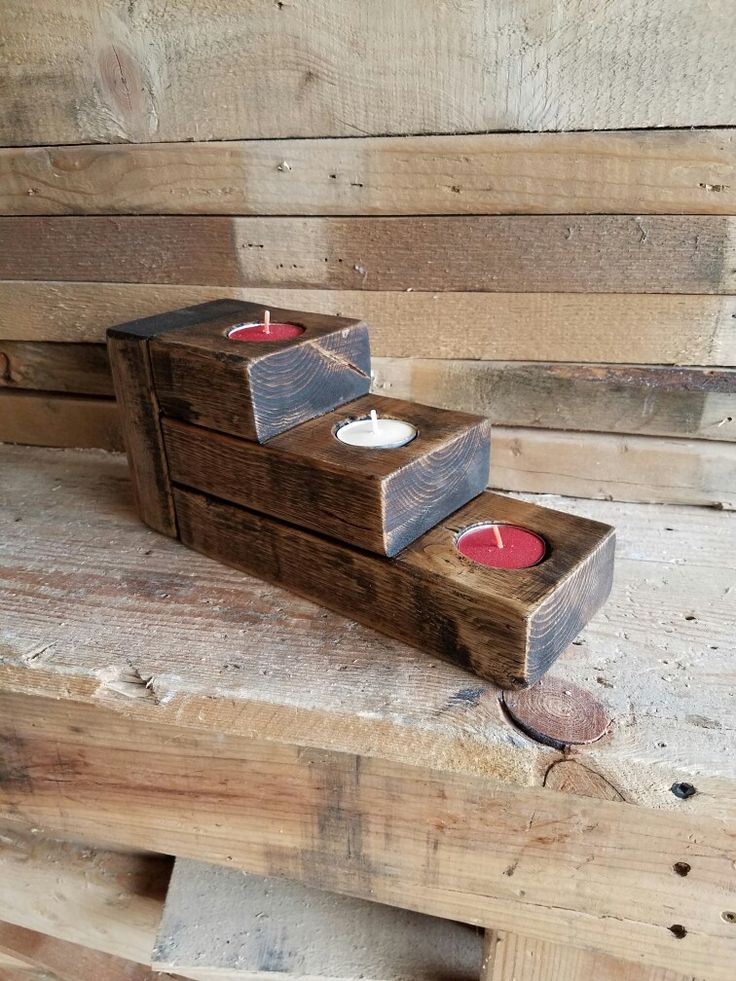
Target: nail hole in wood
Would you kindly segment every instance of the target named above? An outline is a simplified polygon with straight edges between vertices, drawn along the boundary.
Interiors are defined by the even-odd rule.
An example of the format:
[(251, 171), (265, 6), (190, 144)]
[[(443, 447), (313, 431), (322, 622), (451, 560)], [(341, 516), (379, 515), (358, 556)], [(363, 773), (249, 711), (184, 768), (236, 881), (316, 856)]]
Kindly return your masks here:
[(678, 939), (683, 939), (687, 934), (687, 930), (683, 925), (679, 924), (674, 924), (669, 927), (670, 932)]
[(685, 782), (675, 782), (671, 788), (671, 792), (679, 799), (684, 800), (693, 796), (697, 793), (696, 789), (692, 784)]
[(732, 911), (725, 911), (721, 914), (721, 918), (726, 922), (730, 924), (736, 924), (736, 912)]
[(673, 866), (673, 871), (679, 876), (684, 877), (688, 875), (691, 870), (690, 864), (685, 862), (676, 862)]

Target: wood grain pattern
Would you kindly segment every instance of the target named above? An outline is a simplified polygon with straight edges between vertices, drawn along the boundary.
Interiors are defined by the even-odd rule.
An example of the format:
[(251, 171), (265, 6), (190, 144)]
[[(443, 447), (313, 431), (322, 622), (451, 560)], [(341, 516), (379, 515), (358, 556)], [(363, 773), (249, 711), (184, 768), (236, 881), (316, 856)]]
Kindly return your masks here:
[(56, 280), (217, 285), (365, 290), (674, 293), (716, 294), (736, 291), (736, 218), (715, 216), (540, 216), (373, 218), (238, 218), (193, 216), (0, 218), (0, 277), (9, 280)]
[[(369, 14), (361, 0), (345, 0), (336, 10), (291, 3), (254, 5), (243, 19), (241, 3), (204, 1), (194, 19), (186, 9), (130, 5), (122, 0), (82, 1), (69, 10), (50, 0), (29, 4), (12, 0), (5, 11), (6, 97), (0, 121), (0, 142), (5, 145), (249, 139), (264, 137), (338, 136), (507, 130), (573, 130), (733, 125), (734, 85), (729, 65), (731, 13), (728, 3), (683, 7), (677, 0), (661, 0), (653, 11), (619, 0), (611, 3), (575, 1), (549, 10), (530, 0), (501, 6), (443, 5), (428, 15), (422, 0), (406, 0), (398, 17), (392, 5), (382, 3)], [(444, 43), (426, 45), (427, 30)]]
[(0, 149), (0, 215), (144, 214), (305, 215), (395, 215), (576, 213), (733, 214), (736, 207), (736, 142), (733, 129), (614, 132), (534, 133), (292, 140), (28, 147)]
[(439, 978), (477, 981), (480, 969), (482, 936), (474, 927), (304, 886), (297, 882), (242, 873), (235, 869), (177, 858), (152, 959), (154, 968), (234, 981), (262, 981), (270, 976), (274, 981), (320, 979), (327, 981), (435, 981)]
[(0, 388), (0, 442), (56, 447), (95, 447), (111, 450), (123, 449), (118, 409), (113, 399), (74, 396), (41, 392), (13, 391)]
[[(0, 698), (4, 718), (14, 721), (13, 769), (0, 786), (0, 807), (37, 826), (56, 827), (134, 847), (175, 850), (177, 854), (263, 874), (297, 879), (307, 884), (479, 925), (520, 931), (546, 941), (572, 935), (581, 946), (659, 966), (677, 965), (682, 972), (700, 973), (714, 981), (731, 981), (736, 937), (720, 914), (733, 904), (734, 876), (729, 829), (722, 822), (651, 812), (620, 803), (569, 796), (538, 788), (513, 789), (485, 776), (462, 775), (300, 745), (245, 738), (232, 730), (215, 732), (163, 723), (160, 709), (149, 699), (143, 709), (118, 712), (98, 699), (96, 704), (15, 694), (5, 689)], [(671, 870), (675, 861), (688, 861), (697, 872), (684, 879)], [(669, 929), (674, 922), (686, 925), (687, 937), (679, 940)]]
[[(534, 684), (583, 628), (609, 595), (613, 571), (614, 533), (609, 526), (485, 493), (479, 496), (389, 560), (334, 543), (309, 532), (188, 490), (174, 489), (174, 501), (180, 538), (184, 543), (209, 556), (305, 596), (429, 653), (448, 659), (506, 688)], [(544, 537), (549, 556), (536, 567), (518, 570), (491, 569), (468, 561), (454, 547), (455, 536), (464, 528), (486, 521), (518, 524)]]
[(166, 415), (260, 442), (366, 394), (370, 386), (370, 346), (367, 325), (359, 320), (331, 317), (291, 309), (271, 308), (273, 322), (295, 323), (304, 333), (290, 340), (255, 344), (230, 340), (227, 333), (242, 322), (260, 322), (264, 309), (258, 304), (226, 300), (234, 309), (220, 317), (154, 338), (149, 345), (157, 401)]
[(547, 675), (530, 688), (519, 692), (504, 692), (502, 698), (504, 707), (515, 724), (534, 739), (560, 749), (570, 746), (594, 742), (602, 737), (608, 729), (612, 720), (604, 705), (588, 691), (563, 679)]
[(493, 430), (493, 456), (492, 487), (501, 490), (516, 490), (584, 496), (609, 500), (697, 504), (732, 510), (736, 509), (736, 448), (733, 443), (645, 436), (573, 432), (495, 426)]
[(495, 425), (714, 439), (721, 441), (736, 441), (736, 371), (727, 369), (679, 368), (638, 365), (598, 365), (528, 362), (441, 361), (433, 359), (411, 358), (403, 359), (373, 359), (374, 390), (399, 398), (410, 399), (445, 408), (488, 415)]
[(0, 340), (0, 388), (44, 390), (50, 392), (65, 392), (77, 394), (113, 396), (113, 385), (105, 345), (88, 343), (43, 343)]
[[(134, 513), (127, 462), (122, 454), (0, 446), (0, 517), (3, 547), (0, 551), (0, 683), (9, 690), (96, 704), (139, 720), (340, 750), (405, 763), (421, 763), (446, 772), (487, 775), (503, 787), (545, 786), (575, 796), (592, 780), (605, 780), (614, 801), (623, 798), (641, 810), (714, 823), (736, 821), (736, 782), (731, 774), (736, 738), (728, 723), (732, 713), (734, 551), (731, 514), (708, 508), (627, 504), (544, 497), (542, 503), (618, 527), (615, 585), (608, 603), (555, 665), (555, 673), (602, 696), (617, 720), (606, 738), (576, 750), (574, 760), (584, 769), (585, 784), (569, 774), (570, 759), (517, 733), (499, 710), (497, 689), (468, 679), (463, 669), (430, 657), (255, 578), (249, 578), (148, 529)], [(694, 783), (699, 793), (682, 802), (670, 790), (676, 780)], [(83, 597), (71, 616), (70, 597)], [(0, 875), (0, 886), (14, 879)]]
[(462, 359), (704, 365), (736, 365), (735, 296), (520, 293), (417, 293), (351, 290), (282, 290), (116, 283), (0, 282), (0, 338), (37, 341), (104, 341), (107, 327), (132, 318), (147, 316), (225, 296), (256, 301), (272, 307), (291, 307), (334, 315), (362, 316), (370, 323), (373, 354), (381, 356)]
[[(379, 554), (393, 555), (483, 491), (487, 485), (490, 460), (490, 424), (480, 417), (428, 409), (417, 404), (367, 395), (320, 418), (294, 428), (260, 446), (207, 430), (164, 419), (162, 425), (170, 478), (177, 483)], [(419, 435), (405, 446), (390, 450), (373, 451), (344, 445), (335, 438), (335, 429), (348, 420), (366, 416), (373, 408), (383, 417), (400, 419), (416, 427)]]
[(13, 925), (0, 920), (0, 951), (5, 951), (19, 958), (29, 966), (37, 968), (45, 972), (52, 972), (52, 977), (61, 981), (98, 981), (103, 978), (107, 981), (155, 981), (160, 976), (149, 968), (122, 958), (92, 950), (80, 945), (50, 937), (44, 934)]
[[(485, 965), (480, 981), (573, 981), (657, 981), (708, 981), (701, 976), (696, 979), (691, 973), (685, 974), (674, 968), (651, 966), (564, 944), (524, 937), (510, 932), (488, 930), (486, 934)], [(673, 955), (673, 964), (679, 962), (679, 957)]]

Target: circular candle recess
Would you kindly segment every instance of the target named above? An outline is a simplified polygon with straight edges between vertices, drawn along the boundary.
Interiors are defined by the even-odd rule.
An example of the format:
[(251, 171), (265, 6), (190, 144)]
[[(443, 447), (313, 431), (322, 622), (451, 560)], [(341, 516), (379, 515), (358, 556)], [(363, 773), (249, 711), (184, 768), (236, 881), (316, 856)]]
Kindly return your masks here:
[(344, 423), (338, 427), (335, 433), (336, 438), (345, 444), (358, 447), (384, 449), (397, 448), (407, 444), (417, 436), (417, 429), (411, 424), (401, 420), (378, 417), (374, 409), (368, 417)]
[(295, 338), (304, 332), (304, 328), (294, 324), (273, 322), (265, 323), (254, 322), (235, 326), (228, 333), (228, 338), (233, 341), (256, 342), (274, 342), (283, 341)]
[(492, 568), (507, 569), (519, 569), (528, 568), (538, 564), (545, 556), (547, 546), (543, 538), (531, 531), (514, 525), (505, 524), (488, 523), (470, 527), (459, 533), (455, 544), (460, 554), (475, 562)]

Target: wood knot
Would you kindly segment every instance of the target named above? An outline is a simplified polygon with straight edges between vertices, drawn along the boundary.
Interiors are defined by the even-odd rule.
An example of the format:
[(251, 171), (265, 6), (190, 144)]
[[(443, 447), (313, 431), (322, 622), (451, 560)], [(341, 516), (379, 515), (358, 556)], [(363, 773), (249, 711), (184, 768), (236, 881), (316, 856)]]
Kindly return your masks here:
[(607, 730), (611, 720), (603, 705), (587, 691), (576, 685), (558, 678), (548, 676), (530, 688), (519, 691), (506, 691), (502, 693), (502, 702), (511, 719), (526, 733), (537, 741), (560, 749), (566, 746), (591, 743), (601, 738)]

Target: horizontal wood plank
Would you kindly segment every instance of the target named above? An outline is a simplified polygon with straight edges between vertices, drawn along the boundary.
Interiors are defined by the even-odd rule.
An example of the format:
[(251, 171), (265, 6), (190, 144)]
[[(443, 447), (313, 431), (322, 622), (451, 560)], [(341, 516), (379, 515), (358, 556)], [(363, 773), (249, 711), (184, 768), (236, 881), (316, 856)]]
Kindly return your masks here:
[(736, 370), (730, 369), (675, 368), (631, 365), (602, 365), (424, 359), (420, 358), (390, 359), (373, 358), (374, 388), (378, 393), (460, 411), (473, 412), (488, 416), (494, 425), (703, 438), (726, 441), (736, 440)]
[(406, 215), (632, 213), (641, 214), (732, 214), (736, 209), (736, 137), (732, 129), (617, 132), (533, 133), (263, 141), (135, 144), (8, 148), (0, 150), (0, 215), (179, 214), (234, 215)]
[(373, 355), (388, 357), (404, 357), (698, 365), (736, 365), (736, 296), (521, 293), (419, 293), (347, 290), (281, 290), (112, 283), (0, 282), (0, 338), (33, 341), (105, 341), (106, 329), (113, 324), (223, 297), (257, 300), (270, 306), (294, 307), (327, 314), (363, 317), (369, 322)]
[(734, 443), (631, 435), (633, 436), (507, 427), (493, 427), (491, 486), (497, 489), (561, 494), (613, 500), (659, 503), (697, 504), (731, 510), (736, 509), (736, 447)]
[(0, 340), (0, 389), (26, 389), (89, 395), (113, 396), (113, 385), (106, 349), (103, 344), (85, 343), (42, 343)]
[[(329, 8), (288, 2), (251, 5), (246, 18), (238, 0), (206, 0), (194, 18), (188, 8), (129, 4), (120, 0), (82, 0), (70, 8), (48, 0), (31, 4), (13, 0), (6, 11), (4, 105), (0, 121), (0, 142), (6, 145), (144, 142), (299, 136), (340, 136), (504, 130), (563, 130), (734, 125), (734, 81), (731, 69), (731, 10), (728, 3), (683, 6), (678, 0), (661, 0), (654, 9), (620, 0), (611, 3), (576, 1), (549, 8), (530, 0), (498, 5), (442, 4), (428, 14), (423, 0), (404, 0), (399, 16), (392, 3), (369, 9), (359, 0), (348, 0)], [(443, 43), (427, 44), (427, 31)]]
[(0, 389), (0, 442), (56, 447), (100, 448), (118, 451), (123, 448), (118, 411), (115, 400), (27, 391), (17, 392)]
[[(683, 973), (698, 971), (714, 981), (731, 981), (736, 935), (720, 914), (732, 906), (736, 881), (729, 830), (720, 822), (646, 811), (623, 803), (582, 798), (537, 788), (514, 789), (484, 776), (461, 775), (306, 746), (246, 738), (231, 731), (215, 733), (163, 724), (149, 699), (145, 719), (113, 711), (105, 705), (21, 695), (6, 688), (0, 698), (5, 717), (14, 721), (14, 739), (3, 741), (11, 760), (10, 774), (0, 786), (0, 809), (40, 826), (104, 839), (125, 846), (170, 852), (266, 875), (286, 876), (313, 886), (474, 924), (516, 930), (545, 941), (574, 935), (576, 944), (662, 967), (676, 962)], [(684, 880), (672, 871), (675, 861), (688, 862), (696, 872)]]
[(727, 293), (736, 290), (736, 218), (713, 216), (551, 216), (539, 215), (390, 218), (231, 218), (218, 216), (24, 217), (0, 218), (0, 278), (11, 280), (117, 281), (147, 283), (368, 290), (614, 293)]

